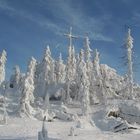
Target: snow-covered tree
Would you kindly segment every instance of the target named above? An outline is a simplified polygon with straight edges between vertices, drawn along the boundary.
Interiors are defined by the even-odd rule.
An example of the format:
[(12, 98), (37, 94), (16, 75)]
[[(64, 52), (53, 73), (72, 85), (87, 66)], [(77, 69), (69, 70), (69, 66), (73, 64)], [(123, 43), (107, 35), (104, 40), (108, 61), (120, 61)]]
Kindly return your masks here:
[(92, 51), (90, 47), (90, 42), (88, 36), (86, 36), (85, 41), (85, 48), (84, 52), (86, 65), (87, 69), (87, 73), (90, 83), (92, 83), (92, 76), (91, 76), (93, 72), (92, 69), (93, 66), (91, 60), (91, 53)]
[(49, 84), (55, 82), (55, 76), (56, 78), (55, 73), (55, 62), (52, 57), (51, 54), (50, 48), (51, 47), (47, 46), (43, 60), (42, 64), (44, 72), (43, 70), (45, 78), (46, 81), (47, 79), (47, 84)]
[(67, 74), (71, 77), (70, 78), (71, 81), (75, 79), (76, 69), (76, 61), (75, 54), (75, 50), (74, 46), (70, 47), (72, 46), (69, 46), (68, 57), (66, 68), (66, 72), (70, 74)]
[(72, 54), (72, 48), (73, 47), (69, 46), (68, 54), (68, 58), (66, 66), (66, 87), (67, 85), (66, 94), (66, 98), (67, 102), (70, 102), (71, 98), (70, 97), (70, 86), (72, 79), (72, 72), (71, 67), (72, 63), (71, 62), (72, 58), (71, 60), (72, 56), (71, 58)]
[(32, 57), (28, 65), (27, 72), (23, 80), (22, 87), (22, 93), (21, 97), (20, 102), (19, 110), (18, 110), (21, 116), (21, 113), (26, 114), (24, 115), (30, 116), (32, 113), (33, 109), (31, 105), (32, 102), (33, 104), (34, 100), (34, 94), (33, 96), (34, 90), (34, 77), (36, 65), (36, 60)]
[(49, 75), (50, 83), (54, 83), (55, 85), (56, 81), (55, 68), (55, 60), (52, 59), (50, 68), (51, 68)]
[(72, 75), (72, 80), (75, 80), (76, 70), (76, 62), (75, 53), (75, 49), (73, 45), (71, 52), (71, 67), (72, 73), (71, 71)]
[(4, 49), (0, 55), (0, 86), (5, 79), (5, 66), (7, 58), (6, 59), (7, 55), (7, 54), (5, 50)]
[(26, 86), (30, 86), (28, 87), (30, 88), (28, 92), (29, 96), (30, 102), (34, 102), (34, 97), (33, 92), (34, 94), (34, 87), (35, 89), (34, 85), (35, 87), (34, 82), (35, 75), (36, 65), (36, 59), (32, 57), (28, 65), (27, 74), (26, 73), (25, 83), (27, 80), (28, 85), (24, 85)]
[(89, 65), (91, 62), (91, 53), (92, 51), (90, 47), (90, 42), (88, 36), (86, 37), (85, 46), (85, 58), (87, 65), (88, 68), (89, 66)]
[(77, 88), (77, 92), (76, 99), (79, 100), (80, 100), (81, 96), (79, 89), (80, 90), (81, 79), (82, 77), (82, 66), (83, 66), (85, 62), (84, 61), (84, 53), (83, 49), (81, 49), (80, 53), (77, 60), (78, 60), (77, 63), (77, 71), (76, 80)]
[(14, 68), (14, 74), (11, 76), (10, 81), (10, 87), (13, 88), (17, 88), (15, 89), (19, 88), (20, 78), (21, 80), (21, 74), (19, 66), (16, 65)]
[(41, 62), (42, 68), (41, 69), (42, 73), (41, 77), (43, 81), (44, 82), (48, 84), (50, 83), (50, 77), (49, 77), (51, 69), (51, 65), (52, 61), (51, 52), (49, 47), (48, 45), (45, 51), (44, 57), (42, 63)]
[(99, 53), (97, 49), (95, 49), (95, 54), (94, 61), (93, 65), (94, 65), (95, 74), (97, 77), (101, 77), (100, 68), (100, 62)]
[(128, 64), (127, 62), (128, 66), (128, 81), (129, 93), (130, 95), (129, 96), (133, 98), (134, 98), (133, 85), (133, 64), (132, 57), (133, 49), (132, 51), (133, 47), (133, 37), (131, 35), (131, 31), (129, 28), (128, 31), (126, 41), (127, 56), (127, 58)]
[(86, 64), (84, 61), (83, 52), (83, 50), (81, 50), (80, 55), (79, 69), (78, 73), (79, 71), (78, 76), (79, 74), (78, 78), (79, 76), (79, 92), (81, 104), (81, 107), (83, 116), (86, 116), (88, 113), (90, 104), (89, 95), (89, 88), (90, 84), (89, 79), (87, 75), (87, 71)]
[(36, 80), (36, 93), (38, 96), (42, 96), (45, 97), (46, 93), (47, 87), (50, 83), (55, 82), (55, 63), (51, 56), (51, 52), (49, 46), (47, 46), (47, 49), (46, 47), (42, 62), (40, 64), (39, 62), (37, 66), (36, 77), (37, 77)]
[(56, 82), (59, 83), (63, 83), (65, 79), (65, 66), (63, 62), (61, 52), (59, 58), (59, 59), (56, 63), (56, 71), (55, 69), (56, 73), (55, 71), (56, 75)]
[(87, 73), (87, 69), (86, 64), (84, 60), (84, 51), (81, 49), (79, 56), (79, 61), (77, 67), (77, 71), (76, 82), (78, 86), (78, 93), (77, 97), (78, 96), (77, 98), (81, 103), (82, 114), (84, 115), (88, 115), (87, 114), (89, 110), (90, 101), (89, 98), (89, 88), (90, 84), (89, 79)]
[[(96, 91), (92, 94), (98, 94), (96, 95), (101, 103), (103, 102), (104, 96), (103, 98), (105, 90), (104, 87), (104, 83), (102, 82), (104, 82), (101, 74), (100, 63), (99, 53), (96, 48), (95, 53), (95, 55), (93, 65), (92, 81), (91, 85), (92, 91)], [(96, 89), (93, 89), (94, 88)]]

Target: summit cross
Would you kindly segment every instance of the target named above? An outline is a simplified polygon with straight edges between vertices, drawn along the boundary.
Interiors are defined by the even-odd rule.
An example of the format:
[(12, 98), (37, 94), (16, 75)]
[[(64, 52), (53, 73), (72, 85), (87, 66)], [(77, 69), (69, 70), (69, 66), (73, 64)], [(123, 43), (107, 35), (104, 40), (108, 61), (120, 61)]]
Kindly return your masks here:
[(75, 38), (80, 38), (78, 36), (72, 35), (72, 27), (70, 27), (70, 32), (66, 34), (63, 35), (66, 36), (69, 40), (69, 45), (72, 46), (72, 39)]

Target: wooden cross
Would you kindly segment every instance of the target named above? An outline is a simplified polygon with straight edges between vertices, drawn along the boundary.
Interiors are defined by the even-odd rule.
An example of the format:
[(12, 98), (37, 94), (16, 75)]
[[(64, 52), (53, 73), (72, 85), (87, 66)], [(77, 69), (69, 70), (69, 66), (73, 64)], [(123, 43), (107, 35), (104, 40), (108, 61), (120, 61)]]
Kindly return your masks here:
[(72, 27), (70, 27), (70, 32), (68, 34), (64, 34), (64, 37), (65, 35), (68, 39), (69, 37), (69, 45), (72, 46), (72, 39), (75, 38), (80, 38), (77, 36), (72, 35)]

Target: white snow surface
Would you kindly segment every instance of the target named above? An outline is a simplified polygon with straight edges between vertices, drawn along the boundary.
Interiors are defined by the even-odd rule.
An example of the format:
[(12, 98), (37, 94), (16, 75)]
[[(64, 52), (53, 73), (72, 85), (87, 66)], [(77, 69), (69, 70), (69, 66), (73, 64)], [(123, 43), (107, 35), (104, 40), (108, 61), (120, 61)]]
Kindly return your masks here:
[[(46, 122), (47, 132), (48, 130), (48, 136), (50, 140), (90, 140), (94, 139), (99, 140), (128, 140), (132, 139), (135, 140), (139, 140), (140, 138), (140, 130), (133, 130), (128, 133), (127, 132), (115, 133), (110, 130), (116, 125), (116, 124), (121, 122), (121, 119), (115, 119), (114, 117), (108, 118), (106, 117), (108, 109), (103, 105), (95, 105), (91, 107), (91, 111), (89, 116), (83, 117), (81, 115), (81, 110), (78, 106), (74, 106), (70, 105), (67, 107), (67, 111), (72, 114), (74, 114), (78, 113), (78, 118), (75, 119), (76, 120), (71, 121), (56, 119), (51, 122)], [(8, 117), (6, 125), (0, 125), (0, 140), (38, 140), (38, 132), (40, 132), (42, 128), (42, 121), (40, 121), (34, 118), (26, 118), (28, 117), (21, 118), (12, 114)], [(52, 101), (51, 106), (52, 106), (57, 109), (61, 106), (59, 102), (58, 102), (53, 103)], [(77, 123), (77, 119), (79, 119), (81, 122), (83, 126), (82, 128), (78, 128), (76, 127)], [(71, 127), (74, 127), (74, 136), (69, 136)], [(8, 98), (7, 100), (8, 103), (10, 107), (9, 107), (7, 106), (10, 112), (10, 108), (14, 104), (12, 100), (11, 104)], [(131, 102), (127, 104), (133, 104)], [(122, 101), (118, 101), (119, 103)], [(138, 128), (138, 125), (134, 125), (137, 126)]]
[[(76, 129), (75, 132), (76, 136), (70, 137), (72, 136), (67, 136), (69, 135), (69, 131), (71, 127), (71, 126), (75, 125), (75, 122), (67, 122), (59, 121), (56, 121), (52, 122), (47, 122), (48, 136), (49, 136), (51, 140), (59, 139), (64, 140), (90, 140), (94, 139), (99, 140), (127, 140), (131, 139), (135, 140), (139, 140), (140, 136), (140, 132), (133, 132), (128, 134), (126, 133), (123, 134), (119, 133), (119, 134), (111, 132), (104, 132), (95, 127), (88, 129)], [(8, 124), (3, 126), (0, 126), (0, 139), (3, 140), (36, 140), (38, 139), (37, 135), (40, 130), (41, 130), (42, 126), (42, 122), (38, 121), (39, 120), (34, 120), (22, 118), (9, 118), (8, 120)]]

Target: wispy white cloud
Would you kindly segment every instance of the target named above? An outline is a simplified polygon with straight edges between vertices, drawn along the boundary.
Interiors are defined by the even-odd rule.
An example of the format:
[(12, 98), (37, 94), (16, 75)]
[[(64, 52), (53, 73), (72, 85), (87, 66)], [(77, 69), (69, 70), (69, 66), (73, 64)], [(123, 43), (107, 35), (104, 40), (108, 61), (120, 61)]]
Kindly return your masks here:
[(46, 6), (53, 15), (57, 18), (61, 20), (62, 20), (63, 24), (59, 24), (46, 18), (45, 16), (37, 16), (30, 12), (22, 9), (22, 10), (17, 9), (8, 4), (6, 1), (0, 1), (0, 8), (7, 11), (10, 16), (16, 15), (27, 19), (35, 23), (41, 27), (45, 29), (47, 29), (52, 30), (55, 34), (59, 35), (63, 33), (61, 32), (65, 32), (66, 28), (65, 30), (63, 27), (64, 24), (68, 24), (68, 26), (74, 26), (75, 29), (77, 29), (78, 33), (82, 34), (86, 33), (85, 32), (89, 34), (90, 38), (96, 40), (100, 40), (109, 42), (113, 42), (113, 39), (110, 37), (104, 36), (103, 33), (105, 23), (103, 22), (106, 17), (105, 16), (97, 18), (91, 17), (85, 14), (84, 12), (85, 11), (80, 8), (74, 9), (71, 4), (66, 1), (61, 1), (54, 3), (53, 2), (48, 0), (47, 2), (40, 0), (40, 5), (41, 3), (43, 8), (44, 7)]
[(96, 38), (96, 40), (109, 42), (113, 42), (115, 41), (111, 38), (103, 35), (99, 33), (100, 34), (93, 34), (93, 37), (91, 36), (93, 39)]
[(9, 5), (7, 5), (9, 4), (5, 2), (7, 1), (0, 1), (0, 8), (7, 11), (7, 15), (8, 14), (11, 16), (19, 16), (26, 19), (31, 21), (37, 24), (41, 27), (46, 28), (44, 29), (49, 29), (56, 33), (57, 34), (61, 33), (59, 32), (64, 30), (62, 29), (64, 28), (60, 29), (60, 27), (55, 23), (51, 22), (51, 21), (46, 19), (46, 18), (39, 17), (39, 16), (37, 17), (31, 13), (24, 10), (18, 10), (15, 8)]
[(130, 20), (132, 25), (136, 27), (139, 27), (140, 25), (140, 13), (138, 12), (134, 12), (133, 15)]
[[(106, 41), (109, 42), (113, 42), (113, 39), (110, 37), (104, 36), (103, 33), (104, 28), (105, 24), (104, 22), (105, 20), (109, 20), (110, 17), (108, 15), (104, 15), (101, 17), (95, 18), (90, 16), (86, 14), (85, 13), (84, 9), (81, 8), (81, 7), (74, 9), (71, 4), (67, 1), (67, 2), (62, 1), (58, 3), (54, 3), (53, 6), (55, 6), (55, 10), (53, 11), (52, 11), (55, 16), (56, 13), (56, 17), (58, 17), (67, 23), (75, 27), (75, 29), (77, 29), (79, 33), (83, 34), (88, 33), (91, 39), (98, 40)], [(43, 4), (45, 4), (44, 2)], [(59, 12), (60, 11), (62, 12)]]

